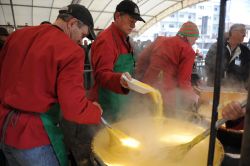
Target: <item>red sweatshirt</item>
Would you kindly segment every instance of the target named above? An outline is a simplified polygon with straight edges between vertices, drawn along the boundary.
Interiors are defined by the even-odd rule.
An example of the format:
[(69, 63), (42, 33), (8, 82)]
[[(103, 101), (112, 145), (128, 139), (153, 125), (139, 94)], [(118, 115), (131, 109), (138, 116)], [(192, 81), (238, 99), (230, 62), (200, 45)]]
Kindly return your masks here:
[[(182, 90), (189, 91), (191, 95), (190, 97), (196, 99), (197, 97), (192, 90), (191, 81), (192, 65), (193, 67), (195, 57), (195, 53), (190, 44), (180, 37), (178, 36), (172, 37), (161, 37), (157, 38), (155, 42), (151, 46), (150, 54), (145, 51), (139, 56), (138, 63), (138, 68), (140, 73), (142, 67), (146, 69), (145, 73), (142, 79), (143, 82), (148, 83), (155, 86), (161, 90), (165, 98), (165, 101), (170, 102), (172, 97), (173, 96), (168, 96), (168, 93), (177, 88), (179, 88)], [(141, 65), (145, 65), (144, 61), (149, 65), (145, 67)], [(150, 60), (147, 59), (150, 58)]]
[(120, 54), (126, 54), (130, 52), (132, 48), (130, 46), (126, 40), (127, 37), (118, 29), (114, 23), (113, 23), (105, 30), (104, 30), (92, 45), (91, 50), (91, 59), (94, 72), (95, 83), (93, 88), (91, 90), (91, 94), (90, 92), (91, 99), (97, 101), (98, 99), (98, 89), (101, 87), (105, 88), (117, 93), (128, 93), (128, 90), (124, 88), (120, 85), (120, 78), (122, 73), (118, 73), (113, 71), (114, 66)]
[[(83, 71), (84, 53), (82, 49), (76, 44), (59, 28), (51, 25), (44, 24), (39, 26), (24, 28), (13, 33), (8, 39), (0, 55), (0, 127), (2, 131), (4, 118), (9, 111), (6, 107), (7, 106), (29, 113), (45, 113), (55, 103), (59, 102), (62, 112), (64, 118), (70, 121), (83, 124), (94, 124), (99, 123), (101, 114), (99, 108), (86, 98), (83, 83)], [(39, 115), (22, 113), (13, 117), (7, 128), (5, 142), (6, 144), (19, 149), (25, 149), (50, 144), (49, 138), (46, 134)]]

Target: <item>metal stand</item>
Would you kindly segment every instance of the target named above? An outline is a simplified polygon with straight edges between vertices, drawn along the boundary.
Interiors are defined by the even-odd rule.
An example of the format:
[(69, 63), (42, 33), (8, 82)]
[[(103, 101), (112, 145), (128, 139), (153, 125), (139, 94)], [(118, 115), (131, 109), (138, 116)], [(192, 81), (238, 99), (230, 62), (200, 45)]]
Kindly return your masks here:
[(225, 47), (224, 40), (225, 18), (226, 8), (226, 1), (228, 0), (221, 0), (220, 5), (220, 11), (219, 26), (218, 37), (217, 46), (216, 65), (215, 75), (214, 86), (213, 104), (212, 113), (211, 129), (210, 133), (209, 148), (208, 157), (207, 166), (213, 166), (214, 155), (215, 143), (217, 132), (217, 128), (216, 130), (215, 124), (217, 120), (218, 116), (217, 108), (218, 108), (220, 96), (220, 92), (222, 65), (222, 61), (224, 58), (224, 45)]

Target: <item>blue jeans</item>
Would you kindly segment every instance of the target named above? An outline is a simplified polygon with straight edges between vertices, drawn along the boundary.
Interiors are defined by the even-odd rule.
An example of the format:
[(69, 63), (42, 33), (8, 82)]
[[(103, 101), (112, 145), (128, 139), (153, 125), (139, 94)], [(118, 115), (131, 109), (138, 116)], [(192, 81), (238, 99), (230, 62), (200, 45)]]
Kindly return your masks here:
[(3, 145), (2, 150), (8, 162), (8, 165), (11, 166), (59, 166), (59, 162), (58, 161), (51, 145), (47, 145), (34, 148), (25, 150), (21, 150), (5, 145)]

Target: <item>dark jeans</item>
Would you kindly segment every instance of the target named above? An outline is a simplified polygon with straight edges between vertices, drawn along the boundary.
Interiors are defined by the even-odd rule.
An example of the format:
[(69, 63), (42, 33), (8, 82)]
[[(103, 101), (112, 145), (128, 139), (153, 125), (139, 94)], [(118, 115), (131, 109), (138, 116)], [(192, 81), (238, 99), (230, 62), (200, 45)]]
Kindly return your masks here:
[(59, 162), (58, 161), (51, 145), (48, 145), (34, 148), (25, 150), (21, 150), (5, 145), (3, 145), (3, 149), (2, 150), (7, 160), (8, 164), (8, 166), (59, 166)]

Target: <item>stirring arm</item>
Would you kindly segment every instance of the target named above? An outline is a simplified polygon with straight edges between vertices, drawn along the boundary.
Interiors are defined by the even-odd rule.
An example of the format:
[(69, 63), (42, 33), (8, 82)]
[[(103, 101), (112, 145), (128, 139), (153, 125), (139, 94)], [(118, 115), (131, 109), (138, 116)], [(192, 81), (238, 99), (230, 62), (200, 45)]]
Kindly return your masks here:
[(104, 125), (110, 128), (111, 128), (111, 125), (102, 117), (101, 116), (101, 120)]

